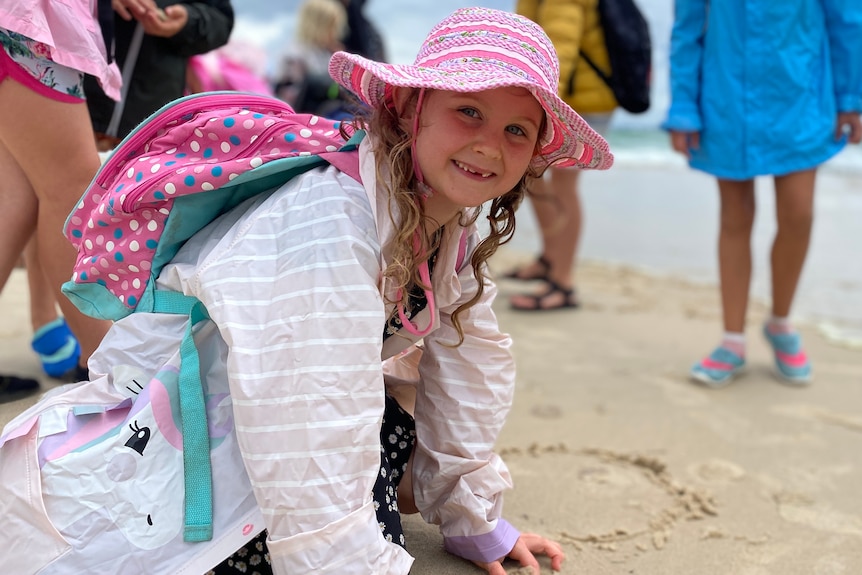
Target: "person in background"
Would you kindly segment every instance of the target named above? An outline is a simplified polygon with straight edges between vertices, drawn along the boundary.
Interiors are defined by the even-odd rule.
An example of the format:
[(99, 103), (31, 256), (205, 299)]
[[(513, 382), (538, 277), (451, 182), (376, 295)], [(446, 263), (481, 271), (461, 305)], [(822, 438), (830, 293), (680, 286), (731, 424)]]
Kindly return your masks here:
[(29, 291), (30, 316), (33, 333), (31, 347), (39, 358), (44, 373), (50, 377), (63, 380), (78, 381), (78, 363), (81, 353), (80, 345), (70, 329), (64, 317), (58, 313), (58, 300), (50, 280), (42, 266), (38, 253), (38, 242), (34, 236), (27, 245), (23, 254), (27, 275), (27, 283)]
[(262, 47), (249, 42), (232, 40), (224, 46), (204, 54), (192, 56), (188, 61), (186, 87), (188, 93), (228, 90), (250, 92), (270, 96), (274, 95), (272, 88), (266, 77), (266, 52)]
[(94, 131), (101, 151), (110, 150), (144, 119), (167, 103), (184, 95), (186, 87), (186, 68), (190, 57), (212, 51), (228, 42), (234, 23), (234, 13), (230, 0), (203, 0), (177, 3), (173, 0), (113, 0), (114, 11), (113, 28), (117, 64), (123, 71), (124, 83), (122, 100), (116, 104), (106, 96), (93, 77), (85, 78), (84, 88)]
[(385, 44), (381, 35), (375, 25), (367, 17), (364, 13), (366, 0), (339, 0), (345, 5), (347, 20), (347, 32), (343, 39), (343, 49), (348, 52), (355, 53), (380, 62), (388, 61), (385, 48)]
[[(189, 57), (216, 48), (227, 42), (233, 23), (233, 12), (229, 0), (209, 0), (187, 4), (172, 4), (150, 0), (113, 0), (111, 4), (117, 13), (101, 23), (111, 31), (118, 64), (122, 66), (125, 80), (120, 101), (116, 102), (105, 94), (97, 78), (88, 74), (84, 79), (84, 93), (99, 151), (110, 150), (143, 119), (166, 103), (183, 95), (185, 87), (186, 64)], [(56, 314), (56, 306), (66, 298), (46, 298), (54, 289), (42, 284), (44, 268), (40, 249), (30, 248), (23, 253), (28, 271), (32, 321), (34, 333), (32, 347), (39, 357), (44, 371), (47, 375), (70, 381), (85, 379), (85, 372), (76, 368), (81, 354), (79, 344), (68, 328), (65, 319)]]
[[(542, 252), (534, 262), (505, 274), (505, 278), (524, 281), (541, 280), (544, 285), (535, 293), (511, 296), (510, 302), (512, 309), (526, 311), (554, 310), (578, 307), (579, 301), (575, 287), (576, 258), (584, 220), (579, 190), (580, 171), (576, 169), (551, 167), (545, 175), (531, 184), (529, 196), (540, 228)], [(617, 103), (610, 88), (582, 58), (581, 53), (586, 53), (601, 69), (610, 69), (597, 7), (598, 0), (517, 0), (516, 12), (529, 18), (543, 27), (554, 44), (560, 59), (560, 96), (577, 111), (600, 133), (605, 134)]]
[[(97, 15), (84, 5), (67, 7), (48, 2), (24, 0), (0, 9), (0, 174), (0, 194), (4, 207), (0, 220), (0, 289), (4, 286), (30, 239), (35, 238), (31, 257), (39, 257), (37, 296), (58, 303), (82, 350), (69, 378), (77, 381), (87, 378), (86, 363), (111, 324), (82, 315), (61, 292), (60, 286), (70, 278), (76, 257), (75, 251), (62, 235), (65, 220), (98, 169), (100, 161), (94, 144), (82, 86), (83, 73), (93, 74), (110, 97), (119, 98), (121, 81), (119, 70), (108, 62), (107, 50), (97, 24)], [(0, 379), (0, 401), (7, 401), (38, 390), (38, 381), (24, 378), (4, 377)], [(60, 341), (68, 341), (64, 333)]]
[(275, 90), (277, 96), (299, 112), (311, 113), (334, 119), (348, 118), (354, 115), (339, 87), (328, 74), (328, 65), (332, 54), (344, 48), (342, 41), (347, 30), (347, 12), (341, 0), (305, 0), (299, 10), (296, 23), (294, 40), (285, 53), (275, 78)]
[(809, 383), (813, 368), (789, 316), (808, 250), (813, 220), (816, 168), (840, 151), (847, 141), (857, 143), (862, 139), (862, 4), (855, 0), (803, 0), (779, 3), (677, 0), (671, 41), (670, 72), (672, 100), (663, 127), (669, 131), (672, 147), (687, 158), (691, 167), (716, 176), (720, 201), (718, 257), (724, 333), (717, 348), (690, 369), (692, 378), (711, 387), (723, 387), (743, 370), (746, 356), (746, 318), (752, 269), (751, 238), (755, 214), (755, 176), (768, 175), (774, 179), (777, 228), (771, 251), (772, 309), (762, 331), (773, 352), (775, 365), (782, 380), (795, 385)]

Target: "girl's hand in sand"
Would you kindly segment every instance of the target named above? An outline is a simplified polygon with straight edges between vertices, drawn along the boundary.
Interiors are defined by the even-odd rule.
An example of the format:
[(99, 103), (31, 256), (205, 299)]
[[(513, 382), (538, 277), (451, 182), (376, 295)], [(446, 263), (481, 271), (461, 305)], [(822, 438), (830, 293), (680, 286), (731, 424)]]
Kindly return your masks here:
[(535, 555), (537, 553), (546, 555), (550, 557), (552, 570), (559, 571), (565, 556), (559, 543), (555, 542), (533, 533), (522, 533), (513, 548), (507, 556), (497, 561), (488, 563), (474, 562), (478, 566), (486, 570), (489, 575), (507, 575), (502, 563), (507, 557), (518, 562), (524, 567), (530, 567), (534, 575), (539, 575), (540, 567)]
[(670, 132), (671, 144), (674, 150), (682, 154), (689, 160), (691, 155), (691, 150), (695, 150), (699, 149), (699, 132), (688, 132), (671, 130)]

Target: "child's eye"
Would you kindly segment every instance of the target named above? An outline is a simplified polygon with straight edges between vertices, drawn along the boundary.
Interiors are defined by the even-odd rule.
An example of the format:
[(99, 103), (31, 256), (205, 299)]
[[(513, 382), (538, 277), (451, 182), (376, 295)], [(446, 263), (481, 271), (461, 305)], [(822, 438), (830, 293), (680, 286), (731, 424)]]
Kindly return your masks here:
[(460, 112), (470, 117), (471, 117), (475, 118), (479, 116), (479, 112), (476, 109), (472, 108), (466, 107), (460, 109)]
[(525, 131), (520, 127), (516, 125), (511, 125), (506, 128), (509, 133), (519, 136), (525, 136), (527, 135)]

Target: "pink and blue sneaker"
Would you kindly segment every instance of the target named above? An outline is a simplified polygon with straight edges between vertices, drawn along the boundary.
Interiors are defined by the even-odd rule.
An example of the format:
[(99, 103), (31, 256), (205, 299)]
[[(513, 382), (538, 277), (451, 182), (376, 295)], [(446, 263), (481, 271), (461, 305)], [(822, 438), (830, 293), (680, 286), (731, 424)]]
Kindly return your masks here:
[(773, 349), (775, 363), (778, 373), (783, 379), (792, 384), (803, 385), (811, 381), (812, 368), (805, 352), (802, 347), (801, 338), (797, 332), (777, 333), (770, 330), (768, 324), (763, 327), (764, 336)]
[(719, 388), (726, 385), (743, 370), (745, 363), (745, 358), (720, 345), (707, 357), (692, 367), (690, 374), (692, 378), (712, 388)]

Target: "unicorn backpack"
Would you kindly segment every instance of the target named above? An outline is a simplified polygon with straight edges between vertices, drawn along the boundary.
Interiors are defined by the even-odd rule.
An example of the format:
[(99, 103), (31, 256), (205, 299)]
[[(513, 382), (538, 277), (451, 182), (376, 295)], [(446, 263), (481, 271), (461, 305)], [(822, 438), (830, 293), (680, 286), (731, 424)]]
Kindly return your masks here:
[[(244, 470), (235, 435), (225, 367), (226, 348), (200, 301), (184, 294), (154, 289), (159, 273), (190, 237), (210, 222), (252, 196), (271, 192), (297, 175), (328, 162), (359, 180), (357, 145), (364, 132), (344, 138), (338, 122), (296, 112), (276, 98), (237, 92), (213, 92), (192, 95), (164, 106), (128, 135), (104, 164), (65, 223), (65, 234), (79, 251), (74, 273), (62, 290), (84, 314), (118, 322), (111, 331), (122, 333), (125, 316), (141, 311), (134, 319), (160, 335), (145, 349), (114, 345), (112, 373), (82, 385), (55, 390), (7, 425), (0, 440), (0, 512), (11, 528), (0, 541), (17, 550), (5, 565), (17, 573), (58, 574), (88, 572), (136, 573), (151, 572), (204, 572), (262, 530), (263, 522), (245, 473), (212, 475), (212, 467)], [(92, 489), (73, 472), (85, 466)]]

